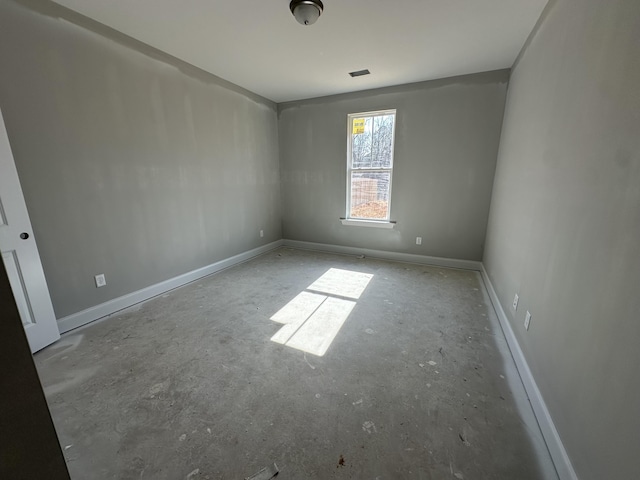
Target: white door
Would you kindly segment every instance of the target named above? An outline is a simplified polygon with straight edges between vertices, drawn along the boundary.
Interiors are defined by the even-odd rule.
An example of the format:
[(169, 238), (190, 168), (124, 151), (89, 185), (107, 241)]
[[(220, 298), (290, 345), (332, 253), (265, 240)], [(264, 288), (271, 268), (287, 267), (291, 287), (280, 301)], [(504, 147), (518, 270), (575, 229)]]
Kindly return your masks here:
[(60, 335), (30, 222), (3, 119), (0, 110), (0, 249), (23, 325), (25, 329), (32, 352), (39, 350), (59, 339)]

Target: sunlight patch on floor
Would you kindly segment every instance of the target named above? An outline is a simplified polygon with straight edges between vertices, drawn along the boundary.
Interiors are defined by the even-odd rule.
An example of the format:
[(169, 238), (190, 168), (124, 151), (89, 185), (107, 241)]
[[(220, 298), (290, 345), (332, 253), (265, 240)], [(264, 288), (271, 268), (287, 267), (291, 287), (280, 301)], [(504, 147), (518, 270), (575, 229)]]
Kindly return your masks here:
[(331, 268), (306, 289), (332, 295), (355, 299), (359, 299), (361, 295), (367, 286), (373, 275), (345, 270)]
[(357, 302), (344, 298), (359, 299), (373, 276), (374, 275), (331, 268), (307, 288), (316, 292), (326, 293), (324, 295), (303, 291), (270, 318), (271, 320), (284, 325), (271, 339), (273, 341), (318, 356), (323, 356), (328, 349), (355, 306)]
[(297, 322), (301, 319), (305, 320), (311, 316), (327, 297), (322, 295), (311, 293), (305, 291), (299, 294), (279, 311), (271, 317), (271, 320), (285, 325)]

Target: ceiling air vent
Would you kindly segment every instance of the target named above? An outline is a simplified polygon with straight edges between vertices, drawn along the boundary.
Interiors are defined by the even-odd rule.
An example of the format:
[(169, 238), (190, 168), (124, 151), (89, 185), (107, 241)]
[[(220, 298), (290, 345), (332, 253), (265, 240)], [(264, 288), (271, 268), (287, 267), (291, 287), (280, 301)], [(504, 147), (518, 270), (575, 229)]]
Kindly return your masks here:
[(370, 74), (370, 71), (367, 69), (363, 69), (365, 70), (362, 70), (351, 72), (348, 74), (352, 77), (357, 77), (366, 75)]

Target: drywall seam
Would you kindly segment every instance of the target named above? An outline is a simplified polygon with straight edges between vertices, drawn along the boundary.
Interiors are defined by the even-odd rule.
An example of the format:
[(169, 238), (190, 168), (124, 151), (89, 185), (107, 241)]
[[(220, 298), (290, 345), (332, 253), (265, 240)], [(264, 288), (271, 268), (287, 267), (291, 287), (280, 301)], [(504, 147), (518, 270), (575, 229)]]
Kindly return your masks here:
[(369, 249), (328, 244), (284, 239), (282, 244), (285, 246), (305, 250), (309, 250), (351, 255), (362, 255), (375, 258), (415, 264), (421, 264), (477, 271), (481, 271), (481, 262), (476, 261), (445, 258), (404, 253)]
[(282, 246), (282, 240), (278, 240), (259, 247), (222, 260), (139, 290), (108, 301), (62, 318), (58, 320), (58, 327), (61, 334), (77, 328), (131, 306), (204, 277), (244, 262), (252, 258)]
[(522, 351), (516, 337), (483, 264), (481, 263), (481, 274), (492, 303), (518, 371), (530, 401), (535, 416), (537, 420), (560, 480), (578, 480), (578, 479), (561, 439), (556, 429), (552, 418)]
[(520, 62), (525, 53), (536, 36), (542, 25), (545, 22), (551, 11), (557, 4), (557, 0), (549, 0), (545, 6), (534, 26), (524, 43), (512, 65), (511, 70), (512, 72)]
[(381, 95), (401, 93), (410, 93), (427, 89), (432, 89), (443, 88), (475, 81), (475, 85), (482, 83), (486, 83), (503, 82), (508, 83), (510, 72), (510, 68), (503, 68), (501, 69), (458, 75), (453, 76), (389, 86), (328, 95), (281, 102), (277, 104), (278, 111), (278, 115), (287, 109), (319, 104), (325, 104), (329, 102), (337, 102), (347, 100), (361, 99)]
[(53, 1), (31, 0), (13, 0), (16, 4), (35, 13), (57, 20), (65, 21), (72, 25), (107, 39), (155, 60), (176, 68), (185, 75), (191, 78), (198, 79), (208, 84), (216, 85), (242, 95), (258, 103), (264, 104), (276, 110), (277, 104), (271, 100), (181, 59), (93, 19), (85, 15)]

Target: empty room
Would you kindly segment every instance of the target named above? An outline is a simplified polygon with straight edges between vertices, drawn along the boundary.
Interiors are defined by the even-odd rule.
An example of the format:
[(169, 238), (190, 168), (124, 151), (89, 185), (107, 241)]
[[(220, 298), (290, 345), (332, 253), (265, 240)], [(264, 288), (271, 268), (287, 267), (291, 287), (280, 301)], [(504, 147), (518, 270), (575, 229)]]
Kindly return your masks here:
[(0, 479), (250, 479), (597, 480), (640, 477), (640, 254), (640, 3), (636, 0), (349, 0), (195, 1), (0, 0), (0, 359)]

